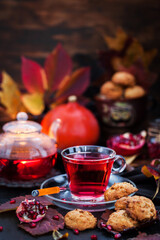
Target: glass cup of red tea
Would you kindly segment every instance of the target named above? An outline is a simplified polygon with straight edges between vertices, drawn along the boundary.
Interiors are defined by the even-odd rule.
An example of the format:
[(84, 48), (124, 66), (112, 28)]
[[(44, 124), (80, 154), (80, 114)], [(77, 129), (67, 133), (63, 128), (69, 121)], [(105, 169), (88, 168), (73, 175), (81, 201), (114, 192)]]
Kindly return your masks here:
[(104, 193), (107, 188), (109, 180), (111, 173), (117, 174), (121, 172), (125, 169), (126, 163), (124, 158), (120, 155), (116, 155), (115, 151), (109, 148), (100, 146), (87, 145), (85, 146), (74, 146), (63, 150), (61, 154), (66, 172), (67, 173), (69, 186), (72, 197), (76, 200), (92, 200), (97, 199), (102, 201)]

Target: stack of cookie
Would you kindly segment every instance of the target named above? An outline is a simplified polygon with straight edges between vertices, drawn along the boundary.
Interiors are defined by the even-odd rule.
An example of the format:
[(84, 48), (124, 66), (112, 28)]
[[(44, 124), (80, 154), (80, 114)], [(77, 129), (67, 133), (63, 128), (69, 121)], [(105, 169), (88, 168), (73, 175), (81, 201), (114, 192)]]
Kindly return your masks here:
[(121, 72), (116, 72), (112, 77), (110, 81), (105, 82), (102, 86), (100, 90), (101, 95), (103, 95), (108, 99), (112, 100), (127, 99), (133, 99), (141, 97), (145, 95), (146, 93), (146, 92), (142, 86), (136, 84), (136, 80), (134, 76), (131, 74), (127, 72), (125, 72), (119, 71)]
[[(157, 215), (155, 207), (153, 203), (150, 199), (143, 196), (128, 196), (139, 190), (131, 184), (127, 182), (123, 182), (119, 183), (116, 183), (106, 190), (104, 194), (105, 201), (112, 201), (117, 200), (115, 203), (115, 211), (110, 214), (105, 226), (110, 226), (111, 229), (117, 232), (122, 232), (131, 228), (139, 227), (143, 224), (157, 218)], [(64, 218), (66, 227), (75, 230), (79, 231), (83, 231), (87, 229), (91, 229), (96, 228), (97, 220), (92, 213), (79, 209), (74, 210), (70, 211), (66, 214)]]
[(130, 228), (140, 227), (143, 223), (156, 219), (156, 210), (154, 205), (152, 201), (148, 198), (141, 196), (135, 196), (137, 195), (130, 197), (123, 197), (116, 201), (115, 205), (115, 209), (116, 211), (111, 214), (106, 224), (111, 226), (113, 230), (120, 232)]

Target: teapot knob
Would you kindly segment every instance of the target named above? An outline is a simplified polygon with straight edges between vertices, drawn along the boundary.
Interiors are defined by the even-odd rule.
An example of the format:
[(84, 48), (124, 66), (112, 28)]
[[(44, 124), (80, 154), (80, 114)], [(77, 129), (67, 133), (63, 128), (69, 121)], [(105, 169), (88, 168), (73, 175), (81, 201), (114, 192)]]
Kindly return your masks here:
[(27, 113), (23, 112), (19, 112), (16, 117), (18, 121), (25, 121), (29, 118), (28, 117)]

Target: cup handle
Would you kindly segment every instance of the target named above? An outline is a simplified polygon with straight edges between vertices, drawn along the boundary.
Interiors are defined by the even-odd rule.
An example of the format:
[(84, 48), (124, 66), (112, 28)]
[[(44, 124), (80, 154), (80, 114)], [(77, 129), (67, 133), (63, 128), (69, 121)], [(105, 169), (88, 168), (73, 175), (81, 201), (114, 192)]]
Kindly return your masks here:
[(121, 159), (121, 163), (120, 167), (114, 168), (116, 167), (112, 167), (112, 174), (118, 174), (122, 172), (122, 170), (123, 172), (126, 166), (126, 162), (124, 157), (120, 155), (116, 155), (116, 157), (114, 163), (119, 160)]

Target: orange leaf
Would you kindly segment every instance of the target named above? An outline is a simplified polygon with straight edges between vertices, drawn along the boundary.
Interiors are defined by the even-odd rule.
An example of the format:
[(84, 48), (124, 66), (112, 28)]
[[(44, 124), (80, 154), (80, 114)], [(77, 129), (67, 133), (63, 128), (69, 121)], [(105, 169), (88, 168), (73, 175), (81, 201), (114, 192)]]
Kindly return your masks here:
[(109, 48), (112, 49), (119, 51), (121, 51), (124, 47), (126, 41), (128, 37), (128, 35), (120, 28), (118, 28), (116, 32), (116, 37), (114, 38), (107, 36), (105, 36), (105, 40)]
[(47, 88), (51, 91), (55, 91), (58, 87), (58, 86), (61, 82), (66, 76), (71, 74), (72, 66), (72, 61), (70, 57), (67, 53), (62, 47), (61, 44), (58, 44), (57, 46), (47, 58), (45, 62), (45, 71), (47, 76), (48, 84), (49, 87)]
[(141, 170), (142, 173), (147, 177), (152, 177), (152, 175), (150, 171), (148, 169), (146, 165), (144, 165)]

